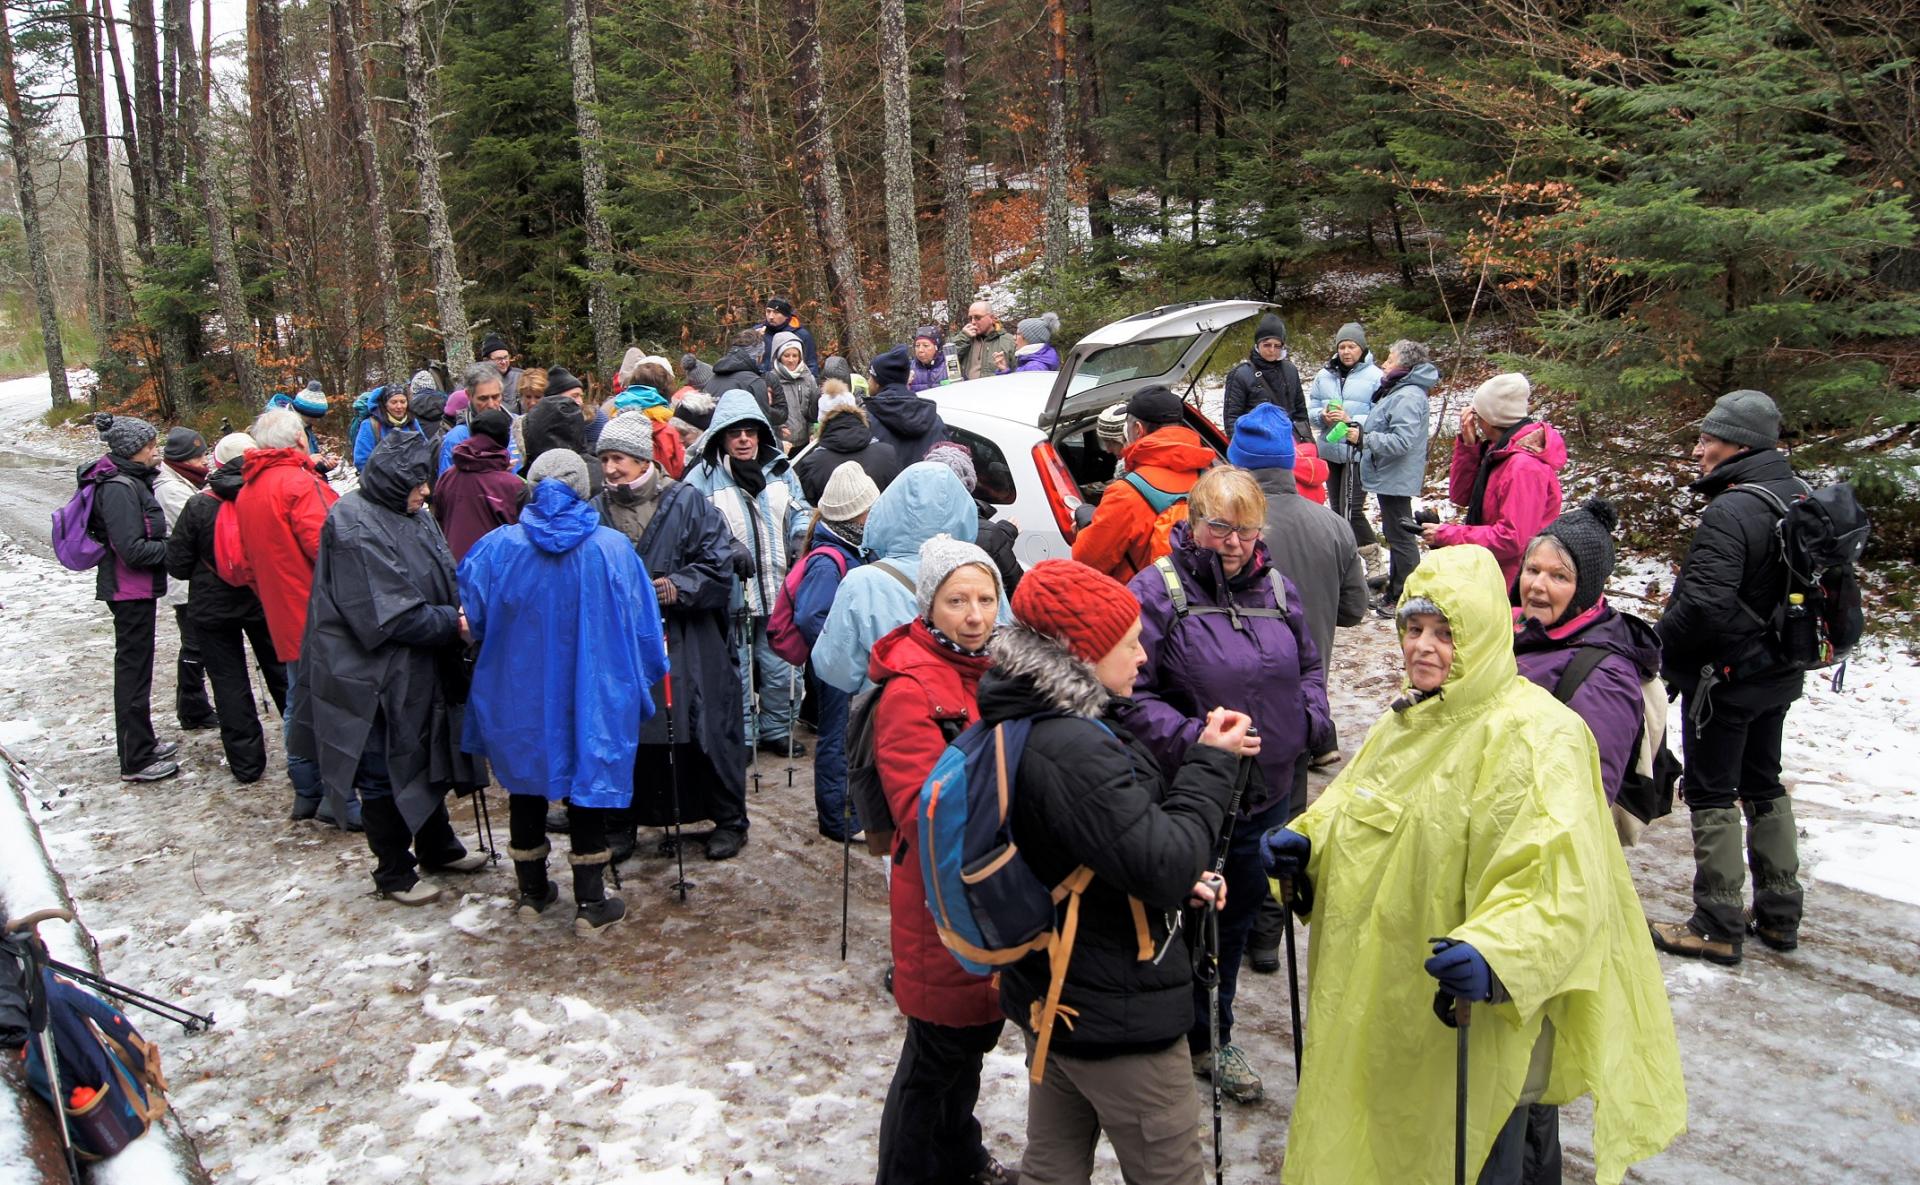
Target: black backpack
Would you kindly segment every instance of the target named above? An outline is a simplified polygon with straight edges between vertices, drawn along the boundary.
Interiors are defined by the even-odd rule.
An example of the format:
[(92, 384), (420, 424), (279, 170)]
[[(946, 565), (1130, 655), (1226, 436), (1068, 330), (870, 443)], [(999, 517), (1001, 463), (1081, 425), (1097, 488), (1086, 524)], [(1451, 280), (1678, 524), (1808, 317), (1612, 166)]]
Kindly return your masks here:
[[(1740, 608), (1763, 628), (1775, 654), (1789, 666), (1803, 671), (1841, 665), (1864, 633), (1864, 610), (1855, 566), (1870, 538), (1870, 522), (1848, 482), (1807, 489), (1789, 503), (1762, 485), (1734, 484), (1728, 490), (1744, 492), (1764, 500), (1777, 516), (1774, 531), (1778, 550), (1789, 575), (1780, 602), (1762, 611), (1740, 600)], [(1813, 627), (1812, 645), (1795, 645), (1789, 621), (1795, 595), (1799, 596)]]
[[(870, 855), (885, 856), (892, 852), (895, 827), (877, 766), (877, 739), (875, 735), (875, 720), (879, 698), (885, 686), (883, 681), (858, 694), (851, 702), (846, 745), (847, 795), (866, 838), (866, 844)], [(969, 726), (966, 717), (938, 718), (943, 741), (949, 745)]]
[[(1624, 847), (1636, 844), (1643, 827), (1671, 813), (1682, 766), (1666, 742), (1666, 712), (1668, 701), (1663, 682), (1658, 677), (1641, 679), (1643, 708), (1640, 727), (1634, 741), (1632, 759), (1627, 766), (1612, 810), (1617, 833)], [(1610, 651), (1598, 646), (1580, 646), (1552, 689), (1554, 697), (1566, 705)]]

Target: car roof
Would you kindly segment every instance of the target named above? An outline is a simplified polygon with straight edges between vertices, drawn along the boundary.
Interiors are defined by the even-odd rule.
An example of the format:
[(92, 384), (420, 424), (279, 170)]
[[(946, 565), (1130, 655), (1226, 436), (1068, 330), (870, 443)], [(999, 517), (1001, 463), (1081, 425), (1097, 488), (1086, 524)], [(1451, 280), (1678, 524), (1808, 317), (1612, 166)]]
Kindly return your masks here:
[(1049, 372), (1018, 372), (937, 386), (922, 393), (931, 399), (944, 411), (949, 408), (973, 414), (1001, 419), (1038, 429), (1056, 374)]

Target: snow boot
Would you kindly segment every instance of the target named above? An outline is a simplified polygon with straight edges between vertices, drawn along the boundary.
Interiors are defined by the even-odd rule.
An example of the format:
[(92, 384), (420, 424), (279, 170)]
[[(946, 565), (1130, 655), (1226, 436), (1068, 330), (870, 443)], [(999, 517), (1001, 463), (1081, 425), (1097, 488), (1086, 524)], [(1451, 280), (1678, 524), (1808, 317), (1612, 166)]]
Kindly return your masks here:
[(1802, 914), (1804, 892), (1798, 879), (1797, 830), (1789, 798), (1784, 796), (1768, 801), (1744, 804), (1747, 826), (1747, 851), (1754, 889), (1748, 929), (1774, 951), (1791, 951), (1797, 947), (1797, 934)]
[(557, 901), (560, 889), (547, 876), (545, 861), (550, 851), (550, 844), (542, 843), (540, 847), (533, 849), (521, 849), (509, 846), (508, 853), (513, 862), (519, 891), (516, 907), (519, 916), (526, 920), (535, 920)]
[(1358, 554), (1362, 558), (1365, 569), (1365, 578), (1371, 588), (1383, 588), (1389, 576), (1388, 553), (1376, 542), (1358, 547)]
[[(1263, 1082), (1247, 1063), (1244, 1053), (1236, 1044), (1225, 1044), (1220, 1047), (1219, 1054), (1221, 1073), (1220, 1088), (1223, 1095), (1237, 1103), (1248, 1104), (1260, 1101), (1263, 1096)], [(1212, 1060), (1211, 1051), (1191, 1054), (1194, 1075), (1211, 1080)]]
[(339, 819), (332, 804), (331, 796), (322, 795), (314, 817), (316, 821), (324, 824), (337, 826), (340, 830), (350, 832), (360, 832), (364, 830), (361, 804), (357, 795), (347, 800), (345, 821)]
[(604, 881), (610, 858), (609, 850), (594, 853), (570, 855), (576, 902), (576, 912), (573, 925), (576, 935), (584, 937), (601, 933), (623, 920), (627, 913), (622, 898), (606, 894)]
[(1742, 814), (1738, 808), (1693, 809), (1691, 816), (1696, 871), (1693, 886), (1694, 914), (1689, 920), (1692, 931), (1714, 942), (1733, 946), (1735, 962), (1744, 927), (1746, 869), (1742, 849)]

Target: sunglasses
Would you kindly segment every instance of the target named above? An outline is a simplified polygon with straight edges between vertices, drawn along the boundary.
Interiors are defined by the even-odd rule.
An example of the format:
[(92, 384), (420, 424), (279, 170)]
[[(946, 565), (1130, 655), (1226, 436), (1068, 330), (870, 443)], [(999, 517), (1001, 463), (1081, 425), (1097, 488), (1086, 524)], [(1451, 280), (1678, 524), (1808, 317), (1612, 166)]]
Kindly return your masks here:
[(1201, 523), (1217, 536), (1233, 535), (1243, 542), (1252, 542), (1258, 539), (1263, 529), (1263, 525), (1244, 526), (1238, 527), (1224, 520), (1216, 519), (1202, 519)]

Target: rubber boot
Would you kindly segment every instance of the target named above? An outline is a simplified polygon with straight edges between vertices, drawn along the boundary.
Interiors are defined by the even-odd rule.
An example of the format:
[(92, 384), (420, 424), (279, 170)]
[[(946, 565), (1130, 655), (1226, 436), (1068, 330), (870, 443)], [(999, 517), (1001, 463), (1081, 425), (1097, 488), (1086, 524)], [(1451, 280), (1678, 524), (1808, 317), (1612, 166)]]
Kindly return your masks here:
[(1747, 851), (1754, 884), (1753, 908), (1749, 930), (1773, 950), (1790, 951), (1797, 947), (1797, 933), (1802, 916), (1804, 893), (1798, 878), (1797, 829), (1789, 798), (1783, 795), (1770, 801), (1744, 804), (1747, 822)]
[(606, 872), (609, 865), (610, 852), (604, 850), (594, 853), (570, 855), (576, 902), (576, 913), (573, 925), (576, 935), (590, 936), (603, 932), (624, 919), (627, 911), (621, 898), (607, 894), (604, 885)]
[(535, 920), (557, 901), (560, 889), (548, 878), (545, 864), (551, 845), (544, 842), (539, 848), (523, 849), (508, 846), (508, 853), (513, 862), (519, 891), (516, 907), (520, 917), (527, 920)]

